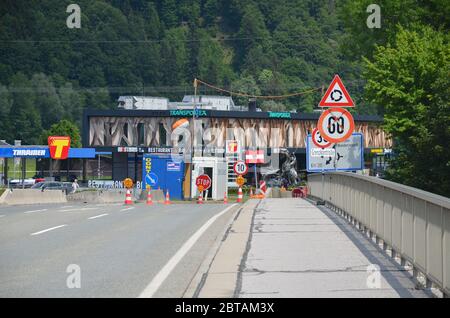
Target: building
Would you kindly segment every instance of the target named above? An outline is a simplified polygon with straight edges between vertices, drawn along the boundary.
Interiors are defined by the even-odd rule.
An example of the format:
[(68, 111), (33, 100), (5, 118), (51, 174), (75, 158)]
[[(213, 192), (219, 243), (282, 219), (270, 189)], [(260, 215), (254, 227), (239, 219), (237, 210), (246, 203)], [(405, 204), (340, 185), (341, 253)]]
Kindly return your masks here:
[[(320, 113), (305, 114), (292, 112), (272, 112), (250, 111), (246, 108), (235, 106), (230, 97), (208, 96), (198, 96), (194, 107), (194, 96), (185, 96), (182, 102), (170, 102), (166, 99), (151, 97), (147, 100), (136, 97), (122, 97), (118, 99), (124, 104), (117, 110), (97, 110), (89, 109), (84, 112), (83, 123), (83, 147), (95, 147), (97, 153), (101, 153), (110, 158), (112, 166), (111, 180), (122, 180), (127, 177), (142, 181), (142, 154), (149, 153), (169, 154), (175, 151), (187, 153), (192, 157), (221, 157), (233, 161), (240, 159), (247, 149), (263, 149), (268, 157), (285, 147), (297, 157), (297, 170), (305, 170), (305, 138), (315, 127)], [(370, 148), (391, 148), (392, 142), (380, 126), (382, 118), (375, 116), (361, 116), (355, 115), (355, 132), (363, 133), (365, 152), (370, 153)], [(186, 149), (180, 146), (180, 137), (174, 138), (174, 124), (181, 119), (185, 119), (186, 128), (193, 137)], [(238, 154), (230, 157), (226, 150), (226, 143), (231, 140), (236, 140), (239, 145)], [(185, 183), (185, 193), (190, 195), (190, 165), (186, 163)], [(228, 172), (232, 174), (231, 167)]]

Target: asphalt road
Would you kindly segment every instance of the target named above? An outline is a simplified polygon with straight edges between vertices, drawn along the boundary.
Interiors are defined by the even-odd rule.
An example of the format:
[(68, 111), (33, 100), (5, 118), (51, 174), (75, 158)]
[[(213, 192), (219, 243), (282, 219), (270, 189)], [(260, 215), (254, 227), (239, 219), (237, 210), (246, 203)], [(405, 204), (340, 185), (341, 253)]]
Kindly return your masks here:
[[(121, 204), (112, 205), (62, 204), (60, 205), (8, 206), (0, 206), (0, 297), (138, 297), (161, 270), (166, 267), (168, 262), (195, 232), (211, 218), (227, 208), (222, 204), (207, 204), (203, 205), (189, 204), (156, 205), (149, 207), (142, 203), (129, 206)], [(176, 261), (176, 265), (167, 277), (153, 293), (153, 297), (182, 297), (187, 287), (214, 241), (232, 215), (233, 208), (219, 217), (181, 259)], [(78, 281), (80, 288), (69, 288), (67, 281), (71, 287), (77, 287)], [(80, 280), (75, 279), (78, 271)]]

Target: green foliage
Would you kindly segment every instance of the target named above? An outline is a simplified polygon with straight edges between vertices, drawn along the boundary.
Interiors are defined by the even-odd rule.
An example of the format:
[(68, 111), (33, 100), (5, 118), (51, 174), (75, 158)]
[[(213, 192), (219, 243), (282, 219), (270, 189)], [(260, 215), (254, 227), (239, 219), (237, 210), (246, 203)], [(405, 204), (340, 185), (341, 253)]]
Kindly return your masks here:
[(450, 48), (448, 35), (425, 26), (415, 25), (414, 28), (399, 27), (392, 44), (377, 47), (373, 56), (373, 61), (365, 59), (366, 69), (364, 75), (368, 80), (366, 87), (366, 95), (373, 102), (382, 106), (385, 122), (385, 128), (394, 138), (396, 151), (398, 155), (392, 166), (389, 177), (394, 180), (440, 194), (450, 196), (450, 184), (448, 180), (450, 173), (450, 150), (447, 143), (450, 138), (450, 82), (449, 78), (450, 70)]
[(68, 120), (61, 120), (61, 121), (52, 125), (49, 130), (44, 130), (41, 136), (41, 143), (46, 144), (49, 136), (70, 136), (71, 140), (71, 148), (77, 148), (81, 147), (81, 139), (80, 132), (78, 128), (75, 124)]

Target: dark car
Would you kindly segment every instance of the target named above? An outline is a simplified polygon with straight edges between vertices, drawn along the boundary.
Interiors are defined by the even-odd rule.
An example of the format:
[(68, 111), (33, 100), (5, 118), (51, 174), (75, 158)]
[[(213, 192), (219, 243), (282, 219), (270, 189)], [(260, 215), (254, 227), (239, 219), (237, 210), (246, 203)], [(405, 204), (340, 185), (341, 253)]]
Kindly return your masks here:
[(41, 189), (42, 191), (51, 190), (55, 190), (66, 191), (67, 193), (71, 192), (72, 188), (72, 184), (69, 182), (47, 181), (49, 182), (40, 182), (32, 186), (32, 189)]

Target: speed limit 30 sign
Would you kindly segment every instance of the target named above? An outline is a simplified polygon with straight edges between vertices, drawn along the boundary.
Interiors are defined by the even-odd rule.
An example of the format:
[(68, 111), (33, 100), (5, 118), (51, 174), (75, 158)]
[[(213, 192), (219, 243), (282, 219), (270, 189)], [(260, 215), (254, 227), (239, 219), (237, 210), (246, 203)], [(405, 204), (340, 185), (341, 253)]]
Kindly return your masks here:
[(326, 148), (333, 144), (332, 143), (323, 138), (320, 133), (318, 129), (319, 128), (315, 128), (312, 133), (312, 140), (315, 145), (320, 148)]
[(243, 161), (237, 161), (234, 165), (234, 172), (238, 175), (243, 175), (247, 174), (248, 170), (248, 168), (247, 164)]
[(328, 141), (328, 142), (335, 143), (343, 142), (351, 136), (354, 130), (354, 121), (352, 116), (350, 112), (345, 109), (341, 108), (332, 108), (324, 111), (320, 117), (318, 123), (318, 128), (320, 135)]

